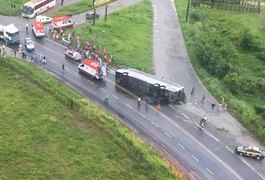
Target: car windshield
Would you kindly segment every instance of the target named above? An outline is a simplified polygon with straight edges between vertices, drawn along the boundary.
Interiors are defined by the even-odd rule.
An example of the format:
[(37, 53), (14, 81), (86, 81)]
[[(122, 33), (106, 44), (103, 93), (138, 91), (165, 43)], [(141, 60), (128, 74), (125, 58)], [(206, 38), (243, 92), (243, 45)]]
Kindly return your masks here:
[(247, 151), (251, 149), (253, 149), (249, 146), (244, 146), (243, 149)]
[(30, 8), (32, 7), (26, 6), (22, 6), (22, 11), (25, 15), (26, 14), (30, 15), (34, 13), (34, 9)]

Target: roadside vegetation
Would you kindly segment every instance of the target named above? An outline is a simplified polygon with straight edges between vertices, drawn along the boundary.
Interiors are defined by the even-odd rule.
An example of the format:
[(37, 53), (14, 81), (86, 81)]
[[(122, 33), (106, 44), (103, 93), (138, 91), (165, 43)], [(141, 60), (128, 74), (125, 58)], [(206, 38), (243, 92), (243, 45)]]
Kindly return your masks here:
[[(93, 26), (92, 22), (84, 24), (79, 26), (73, 30), (67, 30), (65, 34), (71, 33), (75, 30), (75, 37), (78, 36), (80, 37), (81, 47), (85, 41), (91, 42), (95, 42), (100, 50), (106, 49), (108, 53), (112, 55), (116, 65), (120, 65), (129, 67), (133, 67), (137, 69), (143, 70), (147, 72), (152, 72), (151, 64), (152, 42), (152, 9), (150, 1), (145, 1), (113, 13), (109, 15), (107, 21), (101, 20), (96, 20), (95, 26)], [(74, 41), (74, 46), (76, 45), (76, 41)]]
[[(25, 3), (29, 1), (30, 0), (0, 0), (0, 5), (1, 3), (0, 9), (0, 13), (1, 15), (12, 16), (16, 16), (21, 14), (21, 6)], [(16, 6), (14, 10), (11, 6), (11, 4), (16, 4)]]
[[(180, 172), (171, 169), (169, 164), (165, 161), (140, 139), (111, 116), (103, 110), (39, 69), (24, 62), (9, 58), (4, 59), (0, 57), (0, 89), (0, 138), (0, 179), (33, 179), (37, 178), (46, 179), (62, 179), (66, 178), (75, 179), (85, 178), (92, 179), (177, 179), (185, 178)], [(67, 104), (69, 99), (73, 100), (75, 106), (71, 109)]]
[(251, 132), (265, 145), (265, 36), (264, 38), (265, 28), (264, 22), (265, 14), (263, 8), (260, 14), (242, 14), (225, 11), (219, 11), (214, 9), (190, 8), (189, 17), (188, 22), (185, 22), (187, 2), (185, 1), (176, 0), (176, 5), (180, 19), (183, 33), (190, 58), (195, 69), (200, 78), (215, 97), (220, 101), (223, 96), (228, 104), (228, 110)]
[[(83, 13), (92, 9), (93, 9), (93, 0), (81, 0), (81, 1), (74, 3), (70, 5), (64, 5), (64, 6), (60, 8), (56, 11), (52, 13), (51, 14), (52, 17), (60, 16), (65, 15), (74, 15)], [(115, 1), (117, 0), (110, 0), (110, 3)]]

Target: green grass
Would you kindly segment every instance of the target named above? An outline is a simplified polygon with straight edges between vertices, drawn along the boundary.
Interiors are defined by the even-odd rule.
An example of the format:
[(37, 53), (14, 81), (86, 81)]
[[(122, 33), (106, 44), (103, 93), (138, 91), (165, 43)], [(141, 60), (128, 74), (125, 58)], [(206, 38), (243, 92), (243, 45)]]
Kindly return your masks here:
[[(24, 62), (8, 58), (4, 59), (0, 57), (0, 125), (0, 179), (109, 179), (168, 179), (183, 178), (184, 176), (171, 171), (169, 165), (149, 147), (120, 123), (101, 109), (37, 68)], [(71, 98), (74, 102), (74, 108), (71, 109), (67, 107), (67, 100)]]
[[(12, 16), (16, 16), (21, 14), (21, 6), (25, 3), (29, 1), (30, 0), (0, 0), (0, 5), (1, 3), (0, 10), (0, 14), (3, 15)], [(11, 5), (12, 3), (16, 4), (16, 7), (14, 11), (11, 7)]]
[[(264, 37), (265, 27), (263, 22), (265, 17), (264, 7), (260, 8), (262, 9), (261, 14), (240, 14), (227, 11), (220, 11), (213, 9), (191, 8), (189, 13), (190, 15), (188, 22), (185, 21), (187, 2), (176, 0), (176, 5), (185, 41), (189, 56), (197, 74), (199, 75), (204, 84), (219, 101), (224, 96), (228, 104), (228, 108), (231, 113), (265, 145), (265, 120), (261, 114), (257, 114), (254, 107), (259, 106), (265, 108), (265, 99), (264, 92), (244, 93), (242, 92), (236, 95), (230, 92), (227, 84), (225, 83), (224, 78), (218, 78), (211, 76), (200, 63), (195, 54), (196, 52), (195, 41), (194, 37), (201, 35), (200, 29), (206, 24), (213, 24), (217, 25), (216, 31), (223, 29), (223, 38), (227, 38), (237, 48), (238, 55), (234, 65), (233, 63), (234, 71), (241, 75), (238, 77), (250, 77), (254, 79), (258, 78), (265, 79), (264, 68), (265, 70), (265, 62), (256, 57), (256, 50), (244, 50), (239, 47), (240, 38), (241, 38), (240, 32), (244, 29), (248, 28), (248, 31), (253, 35), (253, 39), (255, 39), (255, 43), (264, 42)], [(196, 21), (190, 17), (196, 15), (199, 19)], [(261, 43), (260, 47), (262, 47), (264, 43)]]
[[(78, 26), (75, 30), (75, 35), (80, 36), (81, 44), (85, 41), (93, 42), (92, 41), (93, 38), (102, 51), (106, 47), (108, 54), (113, 55), (115, 60), (115, 64), (120, 65), (131, 67), (149, 72), (152, 72), (151, 64), (152, 46), (152, 9), (150, 1), (146, 1), (138, 4), (113, 13), (109, 15), (107, 21), (101, 20), (97, 20), (95, 26), (92, 25), (92, 23), (87, 23), (83, 25)], [(91, 29), (93, 33), (89, 33), (89, 29)], [(70, 30), (66, 32), (67, 35), (69, 31), (73, 32)]]
[[(82, 0), (79, 2), (77, 2), (70, 5), (64, 6), (61, 8), (60, 8), (56, 11), (52, 13), (51, 14), (52, 17), (60, 16), (65, 15), (73, 15), (80, 14), (89, 10), (93, 9), (93, 5), (92, 2), (94, 1), (90, 0)], [(113, 2), (117, 0), (115, 0), (110, 0), (110, 2)]]

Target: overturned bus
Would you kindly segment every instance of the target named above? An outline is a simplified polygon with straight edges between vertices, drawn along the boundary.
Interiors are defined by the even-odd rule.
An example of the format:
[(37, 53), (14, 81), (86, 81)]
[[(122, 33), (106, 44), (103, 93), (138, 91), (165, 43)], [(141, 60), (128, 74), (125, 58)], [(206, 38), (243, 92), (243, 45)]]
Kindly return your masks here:
[(146, 95), (151, 98), (154, 102), (168, 103), (172, 103), (174, 104), (182, 102), (186, 103), (186, 97), (183, 86), (170, 82), (156, 78), (156, 77), (138, 70), (132, 69), (123, 68), (121, 69), (116, 70), (115, 80), (117, 84), (126, 88), (131, 89), (137, 92), (142, 93)]

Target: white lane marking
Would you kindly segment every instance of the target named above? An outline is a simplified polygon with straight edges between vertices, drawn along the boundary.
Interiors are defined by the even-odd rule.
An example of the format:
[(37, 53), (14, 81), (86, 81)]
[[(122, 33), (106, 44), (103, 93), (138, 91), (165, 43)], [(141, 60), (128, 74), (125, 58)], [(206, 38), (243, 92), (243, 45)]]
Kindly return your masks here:
[(211, 134), (210, 136), (218, 142), (219, 142), (219, 139), (218, 139), (214, 136)]
[(234, 153), (230, 148), (226, 146), (226, 149), (233, 153)]
[(61, 44), (51, 40), (48, 38), (44, 38), (47, 40), (60, 46), (64, 48), (68, 48), (67, 47)]
[(213, 174), (206, 166), (205, 168), (209, 173), (213, 175)]
[(163, 133), (170, 138), (173, 138), (166, 132)]
[(170, 105), (169, 105), (171, 108), (175, 110), (174, 106)]
[(181, 148), (185, 150), (185, 147), (183, 146), (179, 143), (177, 143)]
[(265, 180), (265, 179), (264, 175), (257, 172), (258, 175), (264, 180)]
[(114, 98), (118, 100), (120, 99), (116, 96), (114, 95), (113, 95)]
[(129, 104), (125, 103), (125, 105), (132, 109), (133, 109)]
[(94, 86), (95, 84), (95, 83), (87, 79), (87, 81), (93, 84)]
[(100, 89), (104, 91), (105, 92), (107, 91), (105, 89), (101, 87)]
[(199, 161), (193, 154), (192, 156), (198, 163)]
[(243, 159), (241, 159), (246, 165), (250, 167), (250, 165)]
[(188, 75), (188, 74), (185, 73), (185, 75), (189, 80), (190, 78)]
[(190, 118), (183, 113), (182, 114), (185, 118), (190, 119)]
[(138, 114), (140, 115), (144, 118), (146, 118), (143, 114), (139, 113)]
[(158, 124), (157, 126), (154, 122), (151, 122), (154, 126), (158, 128)]

